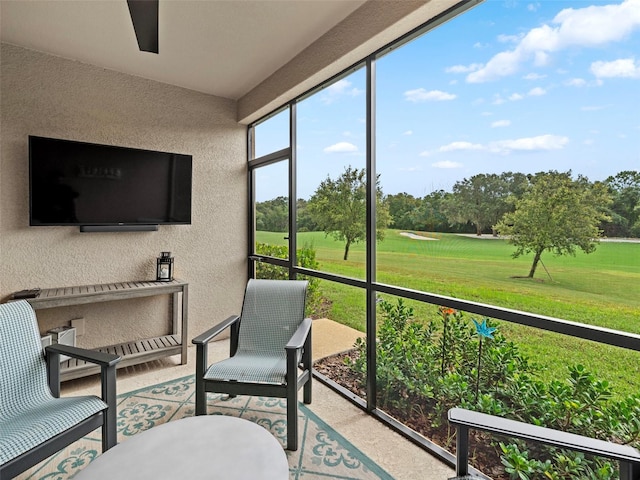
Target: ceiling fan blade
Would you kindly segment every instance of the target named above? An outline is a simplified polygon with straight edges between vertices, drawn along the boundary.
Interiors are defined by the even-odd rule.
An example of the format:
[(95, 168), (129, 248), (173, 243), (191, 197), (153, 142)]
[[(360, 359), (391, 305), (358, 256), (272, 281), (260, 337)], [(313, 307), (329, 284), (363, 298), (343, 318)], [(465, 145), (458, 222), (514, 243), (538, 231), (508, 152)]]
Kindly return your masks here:
[(158, 22), (159, 0), (127, 0), (129, 10), (140, 51), (152, 52), (157, 54), (159, 52), (158, 29)]

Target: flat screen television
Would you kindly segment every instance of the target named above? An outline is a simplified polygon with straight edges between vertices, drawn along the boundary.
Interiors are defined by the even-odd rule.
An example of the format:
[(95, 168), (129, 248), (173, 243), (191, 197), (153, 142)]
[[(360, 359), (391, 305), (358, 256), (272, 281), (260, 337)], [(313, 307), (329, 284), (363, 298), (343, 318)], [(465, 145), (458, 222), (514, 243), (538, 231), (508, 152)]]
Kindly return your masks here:
[(121, 229), (135, 230), (156, 229), (159, 224), (191, 224), (192, 169), (192, 156), (188, 155), (33, 136), (29, 136), (30, 226), (81, 226), (82, 231), (116, 230)]

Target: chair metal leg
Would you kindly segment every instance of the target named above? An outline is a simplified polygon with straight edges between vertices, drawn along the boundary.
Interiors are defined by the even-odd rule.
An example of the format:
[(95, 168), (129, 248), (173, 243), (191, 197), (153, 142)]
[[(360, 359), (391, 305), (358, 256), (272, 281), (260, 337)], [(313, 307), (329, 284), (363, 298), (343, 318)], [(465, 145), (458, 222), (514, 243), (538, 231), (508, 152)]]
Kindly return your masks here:
[(102, 448), (104, 452), (117, 444), (117, 429), (116, 372), (116, 365), (102, 367), (101, 382), (102, 397), (104, 402), (107, 403), (108, 407), (104, 414), (102, 430)]
[(207, 415), (206, 394), (204, 382), (201, 378), (196, 378), (196, 396), (195, 400), (196, 404), (195, 415)]
[(312, 355), (312, 330), (309, 331), (305, 344), (303, 352), (303, 367), (307, 374), (308, 372), (308, 377), (306, 382), (303, 388), (303, 400), (305, 404), (311, 404), (312, 400)]
[(309, 377), (303, 388), (303, 400), (305, 404), (311, 404), (312, 402), (312, 375), (310, 371), (309, 372)]
[(195, 375), (196, 397), (195, 399), (196, 407), (195, 415), (206, 415), (207, 413), (206, 393), (204, 383), (204, 376), (207, 366), (207, 356), (206, 345), (197, 345), (196, 358), (196, 371)]
[(287, 450), (294, 451), (298, 449), (298, 405), (296, 382), (290, 382), (287, 386)]
[(287, 350), (287, 356), (286, 360), (287, 372), (286, 397), (287, 401), (287, 450), (293, 451), (297, 450), (298, 428), (297, 408), (298, 398), (298, 375), (297, 377), (298, 367), (297, 352), (294, 350)]

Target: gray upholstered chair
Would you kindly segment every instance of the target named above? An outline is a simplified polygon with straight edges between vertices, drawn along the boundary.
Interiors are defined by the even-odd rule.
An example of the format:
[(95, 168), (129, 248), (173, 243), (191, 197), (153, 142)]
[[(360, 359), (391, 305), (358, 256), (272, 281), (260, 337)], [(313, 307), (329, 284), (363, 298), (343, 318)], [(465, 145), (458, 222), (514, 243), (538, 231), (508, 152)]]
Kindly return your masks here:
[[(196, 415), (207, 415), (207, 392), (225, 393), (231, 395), (252, 395), (283, 398), (287, 398), (287, 450), (297, 450), (298, 440), (298, 390), (304, 386), (303, 403), (311, 403), (311, 319), (304, 317), (307, 282), (290, 280), (258, 280), (250, 279), (247, 285), (240, 316), (232, 316), (191, 341), (197, 346), (196, 373)], [(230, 358), (208, 365), (207, 343), (226, 329), (230, 327)]]
[[(102, 447), (104, 451), (116, 444), (116, 364), (121, 357), (114, 355), (62, 345), (49, 346), (43, 351), (35, 314), (30, 304), (25, 299), (0, 305), (0, 479), (10, 479), (96, 429), (102, 426)], [(60, 354), (99, 364), (102, 371), (102, 399), (95, 396), (60, 397)]]

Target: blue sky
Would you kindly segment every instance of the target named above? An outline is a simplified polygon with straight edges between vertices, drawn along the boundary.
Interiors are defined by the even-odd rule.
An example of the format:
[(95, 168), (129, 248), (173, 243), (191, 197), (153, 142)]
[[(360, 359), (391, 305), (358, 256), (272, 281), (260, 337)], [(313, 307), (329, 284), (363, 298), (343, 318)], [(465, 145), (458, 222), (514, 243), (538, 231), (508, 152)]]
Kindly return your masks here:
[[(406, 192), (420, 197), (440, 188), (449, 191), (455, 182), (479, 173), (500, 173), (507, 171), (530, 173), (549, 170), (572, 171), (600, 181), (623, 170), (640, 170), (640, 1), (489, 0), (376, 61), (377, 109), (376, 151), (378, 172), (385, 195)], [(358, 71), (298, 104), (298, 197), (308, 198), (326, 175), (336, 178), (347, 165), (363, 169), (365, 160), (365, 72)], [(258, 129), (258, 155), (285, 147), (286, 136), (275, 132), (286, 130), (284, 119), (276, 118)], [(270, 178), (280, 166), (258, 173), (259, 202), (283, 194), (281, 182), (271, 183)]]

